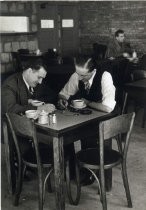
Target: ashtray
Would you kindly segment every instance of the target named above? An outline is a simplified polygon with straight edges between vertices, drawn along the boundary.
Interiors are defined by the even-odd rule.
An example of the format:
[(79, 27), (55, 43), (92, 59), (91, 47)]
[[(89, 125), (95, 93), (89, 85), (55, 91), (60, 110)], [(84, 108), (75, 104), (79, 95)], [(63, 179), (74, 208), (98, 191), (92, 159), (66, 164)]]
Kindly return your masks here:
[(87, 115), (91, 114), (92, 112), (92, 110), (88, 109), (82, 109), (81, 111), (80, 109), (80, 114)]

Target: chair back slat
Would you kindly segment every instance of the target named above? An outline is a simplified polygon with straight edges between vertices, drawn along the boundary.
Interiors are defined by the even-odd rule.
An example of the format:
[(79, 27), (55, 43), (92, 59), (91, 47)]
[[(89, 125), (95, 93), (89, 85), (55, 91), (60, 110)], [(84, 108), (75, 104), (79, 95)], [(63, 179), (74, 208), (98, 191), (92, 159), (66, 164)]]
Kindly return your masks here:
[(21, 151), (19, 147), (19, 138), (20, 136), (24, 137), (23, 140), (28, 141), (31, 139), (33, 143), (35, 149), (36, 159), (38, 167), (38, 170), (41, 170), (41, 162), (38, 145), (38, 140), (36, 134), (36, 129), (33, 121), (29, 119), (24, 116), (19, 116), (18, 114), (12, 113), (6, 113), (6, 117), (8, 122), (9, 127), (11, 131), (12, 135), (16, 148), (18, 156), (21, 156)]
[(116, 136), (120, 134), (126, 133), (130, 130), (131, 130), (133, 125), (135, 114), (136, 113), (129, 113), (131, 114), (126, 114), (118, 116), (114, 118), (104, 121), (99, 124), (99, 128), (103, 130), (103, 136), (104, 140), (109, 139)]
[(16, 114), (12, 113), (6, 113), (6, 116), (8, 120), (9, 120), (12, 125), (12, 127), (14, 130), (16, 135), (18, 135), (26, 137), (30, 139), (32, 139), (34, 134), (34, 128), (33, 128), (34, 126), (32, 121), (24, 116), (20, 116)]

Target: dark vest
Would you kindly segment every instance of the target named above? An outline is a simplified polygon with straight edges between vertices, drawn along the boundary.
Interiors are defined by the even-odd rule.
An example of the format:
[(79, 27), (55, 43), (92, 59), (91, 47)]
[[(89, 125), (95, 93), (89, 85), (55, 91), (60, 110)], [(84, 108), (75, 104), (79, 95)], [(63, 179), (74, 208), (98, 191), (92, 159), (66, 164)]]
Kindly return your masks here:
[(71, 100), (80, 98), (84, 98), (90, 101), (92, 101), (96, 102), (101, 100), (102, 99), (101, 86), (101, 79), (103, 72), (102, 73), (98, 71), (97, 71), (94, 77), (93, 82), (89, 91), (88, 93), (86, 89), (85, 91), (85, 86), (83, 82), (81, 81), (79, 81), (79, 91), (76, 93), (78, 94), (76, 94), (69, 99)]

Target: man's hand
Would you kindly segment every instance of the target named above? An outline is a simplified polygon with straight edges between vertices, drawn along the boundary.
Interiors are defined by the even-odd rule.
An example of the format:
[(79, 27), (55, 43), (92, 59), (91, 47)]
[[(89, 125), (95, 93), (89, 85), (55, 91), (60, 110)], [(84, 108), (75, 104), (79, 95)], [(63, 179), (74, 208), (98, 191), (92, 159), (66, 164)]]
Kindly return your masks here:
[(28, 99), (28, 104), (31, 104), (33, 106), (38, 106), (36, 107), (46, 104), (44, 102), (36, 100), (30, 99)]
[(32, 106), (33, 99), (28, 99), (28, 104), (31, 104)]
[(68, 105), (68, 101), (65, 99), (59, 99), (58, 102), (58, 108), (62, 109), (66, 109)]
[(56, 108), (55, 107), (53, 104), (46, 104), (42, 105), (38, 107), (37, 106), (37, 110), (41, 110), (40, 111), (44, 110), (46, 112), (50, 113), (54, 112)]

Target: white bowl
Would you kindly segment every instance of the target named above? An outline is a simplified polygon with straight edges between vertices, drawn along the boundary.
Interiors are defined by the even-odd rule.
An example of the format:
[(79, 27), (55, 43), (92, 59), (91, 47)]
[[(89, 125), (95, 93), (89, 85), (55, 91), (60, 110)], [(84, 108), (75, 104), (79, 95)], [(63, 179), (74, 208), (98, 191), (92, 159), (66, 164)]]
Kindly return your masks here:
[(36, 119), (38, 118), (39, 114), (38, 110), (28, 110), (24, 112), (26, 113), (25, 114), (27, 118)]

